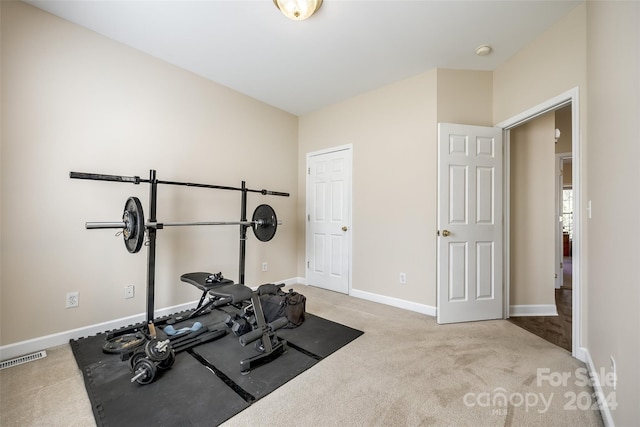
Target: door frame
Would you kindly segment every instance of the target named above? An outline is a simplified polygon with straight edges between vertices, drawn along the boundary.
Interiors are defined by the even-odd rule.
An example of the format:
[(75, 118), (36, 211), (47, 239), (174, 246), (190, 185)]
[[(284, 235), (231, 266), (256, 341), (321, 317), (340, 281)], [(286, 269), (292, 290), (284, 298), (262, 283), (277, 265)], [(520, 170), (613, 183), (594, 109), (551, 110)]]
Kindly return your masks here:
[(586, 355), (585, 350), (582, 346), (582, 296), (581, 291), (582, 279), (581, 275), (583, 230), (582, 225), (582, 217), (581, 142), (579, 108), (579, 88), (575, 87), (563, 93), (504, 121), (495, 126), (503, 128), (504, 136), (504, 263), (503, 271), (504, 294), (504, 317), (509, 318), (510, 286), (510, 147), (510, 129), (522, 124), (543, 114), (553, 111), (570, 104), (572, 113), (572, 182), (574, 193), (574, 228), (572, 280), (572, 356), (586, 363)]
[(349, 186), (347, 189), (348, 195), (348, 206), (347, 225), (349, 232), (346, 237), (348, 249), (348, 280), (347, 295), (351, 295), (352, 285), (353, 281), (352, 276), (353, 271), (352, 266), (353, 253), (352, 249), (353, 243), (353, 224), (352, 220), (353, 216), (353, 145), (351, 144), (341, 145), (306, 153), (305, 176), (305, 214), (304, 218), (305, 228), (305, 283), (309, 285), (309, 271), (308, 264), (310, 255), (308, 251), (309, 246), (308, 235), (309, 223), (308, 219), (310, 214), (309, 209), (309, 193), (308, 195), (310, 161), (311, 157), (328, 154), (341, 151), (349, 151), (350, 155), (349, 157), (350, 161), (348, 166), (350, 175)]

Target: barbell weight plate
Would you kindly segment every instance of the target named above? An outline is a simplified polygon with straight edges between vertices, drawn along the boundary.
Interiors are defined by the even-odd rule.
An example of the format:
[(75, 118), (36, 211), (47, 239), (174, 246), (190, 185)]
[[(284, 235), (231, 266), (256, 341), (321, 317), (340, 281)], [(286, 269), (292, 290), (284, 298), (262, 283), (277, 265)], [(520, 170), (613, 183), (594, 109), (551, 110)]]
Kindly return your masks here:
[(135, 366), (139, 360), (140, 360), (147, 357), (145, 352), (144, 351), (136, 350), (131, 357), (129, 361), (130, 365), (132, 371), (135, 371)]
[(260, 204), (254, 211), (252, 218), (252, 229), (257, 239), (263, 242), (267, 242), (271, 240), (276, 233), (278, 224), (276, 214), (273, 208), (269, 205), (265, 204)]
[(156, 362), (160, 362), (168, 358), (172, 349), (168, 342), (164, 342), (165, 345), (162, 351), (159, 349), (161, 342), (159, 339), (152, 339), (145, 344), (145, 352), (149, 359)]
[(163, 370), (167, 370), (171, 368), (175, 362), (176, 358), (175, 351), (171, 349), (167, 358), (162, 361), (158, 363), (158, 369)]
[(155, 378), (157, 373), (157, 369), (155, 364), (151, 360), (144, 358), (140, 358), (136, 363), (134, 367), (134, 372), (137, 376), (139, 373), (144, 372), (144, 374), (138, 377), (136, 380), (139, 384), (144, 385), (151, 383)]
[(135, 253), (139, 252), (144, 242), (145, 226), (143, 209), (140, 200), (136, 197), (129, 197), (126, 202), (123, 214), (123, 222), (125, 222), (125, 227), (123, 230), (123, 239), (128, 252)]
[(113, 354), (119, 354), (124, 352), (131, 351), (142, 345), (146, 342), (146, 337), (140, 332), (135, 332), (137, 333), (124, 334), (105, 341), (102, 348), (104, 353)]

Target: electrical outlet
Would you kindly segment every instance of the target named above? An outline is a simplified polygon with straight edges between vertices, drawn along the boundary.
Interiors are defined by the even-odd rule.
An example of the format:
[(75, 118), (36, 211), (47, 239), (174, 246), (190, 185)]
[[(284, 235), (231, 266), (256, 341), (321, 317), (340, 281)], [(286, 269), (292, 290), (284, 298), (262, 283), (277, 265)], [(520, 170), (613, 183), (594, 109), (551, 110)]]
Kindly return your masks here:
[(74, 292), (70, 292), (66, 294), (66, 308), (71, 308), (78, 307), (79, 305), (79, 293), (80, 292), (76, 291)]
[(262, 265), (262, 271), (264, 272), (268, 271), (268, 264), (267, 262), (263, 262)]
[(406, 285), (407, 281), (406, 277), (406, 273), (400, 273), (399, 280), (400, 284), (405, 285)]
[(124, 298), (127, 299), (134, 298), (134, 285), (126, 285), (124, 289)]

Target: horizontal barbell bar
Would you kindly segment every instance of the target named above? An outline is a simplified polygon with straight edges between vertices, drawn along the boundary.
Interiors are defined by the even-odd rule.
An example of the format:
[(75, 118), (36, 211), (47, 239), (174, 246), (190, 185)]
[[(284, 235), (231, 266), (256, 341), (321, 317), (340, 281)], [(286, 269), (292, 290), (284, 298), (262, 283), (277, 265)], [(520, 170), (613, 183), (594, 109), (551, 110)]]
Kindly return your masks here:
[(122, 217), (122, 221), (102, 222), (88, 222), (84, 224), (87, 229), (122, 229), (122, 233), (125, 245), (127, 249), (130, 253), (136, 253), (141, 249), (144, 239), (145, 229), (161, 229), (165, 227), (194, 226), (240, 225), (247, 227), (251, 227), (257, 239), (264, 242), (271, 240), (275, 234), (278, 226), (283, 223), (277, 219), (275, 212), (271, 206), (264, 204), (258, 206), (254, 212), (251, 221), (218, 221), (196, 222), (172, 222), (168, 223), (158, 222), (151, 222), (145, 223), (142, 205), (137, 197), (131, 197), (126, 201)]
[[(258, 226), (262, 226), (267, 223), (263, 220), (256, 220), (254, 221), (224, 221), (202, 222), (177, 222), (173, 223), (159, 222), (147, 222), (144, 227), (161, 229), (165, 227), (194, 226), (208, 226), (231, 225)], [(127, 228), (128, 224), (124, 222), (86, 222), (85, 225), (86, 229), (120, 229)], [(277, 220), (276, 225), (282, 225), (282, 220)]]
[[(290, 193), (261, 189), (252, 189), (218, 185), (195, 183), (174, 181), (156, 180), (157, 184), (184, 186), (202, 188), (239, 191), (243, 191), (257, 193), (264, 195), (268, 195), (289, 197)], [(145, 179), (138, 176), (125, 176), (98, 174), (81, 172), (76, 172), (70, 171), (70, 178), (74, 179), (97, 180), (101, 181), (122, 182), (135, 184), (146, 183), (151, 183), (151, 179)]]

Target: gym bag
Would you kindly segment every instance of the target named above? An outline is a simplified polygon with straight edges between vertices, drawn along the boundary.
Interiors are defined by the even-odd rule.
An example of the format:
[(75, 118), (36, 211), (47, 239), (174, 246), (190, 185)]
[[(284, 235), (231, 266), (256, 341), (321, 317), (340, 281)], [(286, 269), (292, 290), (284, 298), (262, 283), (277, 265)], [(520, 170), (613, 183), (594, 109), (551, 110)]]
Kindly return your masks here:
[(262, 308), (266, 322), (269, 323), (279, 318), (286, 317), (289, 323), (283, 328), (294, 328), (302, 324), (305, 320), (306, 304), (306, 297), (291, 289), (287, 292), (282, 291), (281, 289), (271, 284), (268, 284), (259, 286), (258, 291), (260, 297)]

